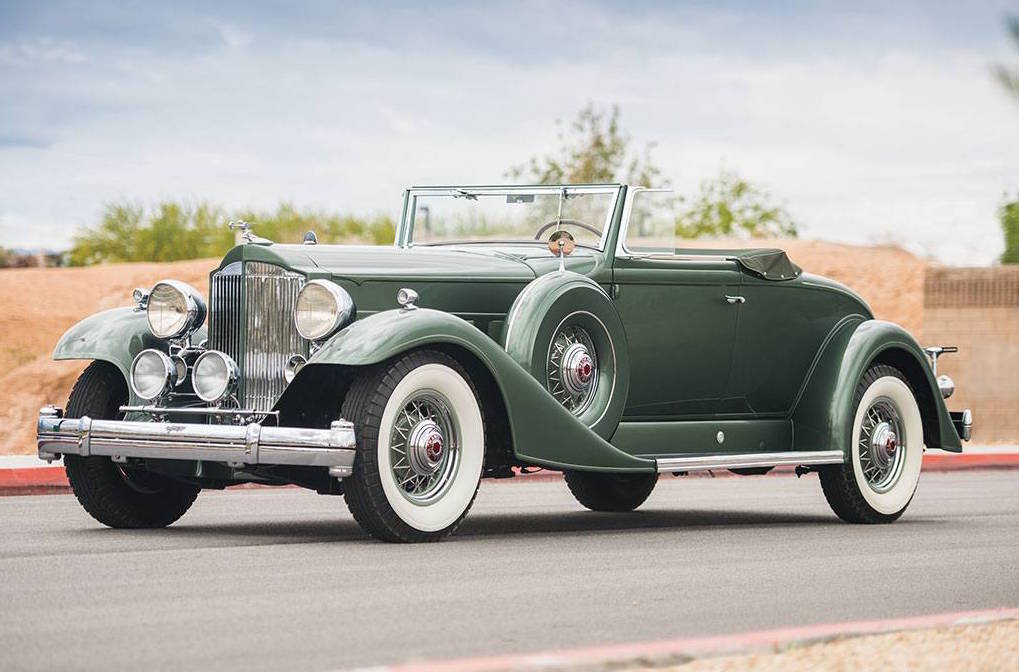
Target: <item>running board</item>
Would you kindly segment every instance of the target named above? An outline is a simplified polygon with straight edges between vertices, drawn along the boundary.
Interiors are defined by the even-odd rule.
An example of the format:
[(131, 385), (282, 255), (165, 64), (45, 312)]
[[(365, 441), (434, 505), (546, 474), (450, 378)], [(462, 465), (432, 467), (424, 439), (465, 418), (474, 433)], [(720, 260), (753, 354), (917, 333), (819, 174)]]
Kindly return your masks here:
[(656, 460), (658, 472), (683, 472), (722, 469), (833, 464), (841, 464), (844, 460), (844, 453), (839, 450), (829, 450), (827, 451), (807, 451), (772, 453), (719, 455), (661, 458)]

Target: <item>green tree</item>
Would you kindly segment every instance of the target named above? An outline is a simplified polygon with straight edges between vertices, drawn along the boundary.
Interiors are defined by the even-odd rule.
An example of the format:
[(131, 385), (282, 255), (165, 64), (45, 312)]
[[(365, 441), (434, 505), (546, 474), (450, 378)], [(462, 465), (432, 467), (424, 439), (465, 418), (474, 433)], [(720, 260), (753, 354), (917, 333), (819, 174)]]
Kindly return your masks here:
[(729, 171), (722, 171), (718, 177), (703, 182), (698, 195), (686, 206), (682, 208), (677, 218), (676, 234), (683, 238), (717, 237), (757, 238), (762, 237), (797, 237), (798, 226), (785, 209), (772, 203), (769, 194)]
[(282, 204), (272, 211), (245, 210), (228, 216), (221, 207), (204, 202), (192, 205), (165, 200), (151, 209), (132, 203), (111, 203), (106, 206), (99, 226), (82, 231), (74, 237), (69, 257), (70, 264), (77, 266), (108, 262), (147, 261), (168, 261), (221, 256), (235, 244), (235, 233), (225, 225), (230, 219), (243, 219), (251, 224), (257, 235), (279, 242), (300, 243), (307, 231), (315, 231), (321, 242), (351, 242), (375, 244), (391, 243), (395, 236), (394, 222), (388, 216), (376, 216), (368, 219), (320, 212), (302, 212), (290, 204)]
[[(567, 128), (557, 119), (559, 144), (551, 154), (531, 158), (527, 163), (510, 169), (506, 176), (542, 184), (572, 184), (622, 181), (632, 185), (663, 187), (669, 184), (651, 156), (655, 143), (648, 143), (639, 154), (630, 152), (631, 138), (622, 130), (618, 105), (606, 110), (587, 104)], [(796, 237), (799, 228), (784, 208), (772, 203), (767, 192), (731, 172), (723, 171), (718, 177), (703, 182), (699, 193), (689, 204), (681, 195), (673, 199), (671, 207), (675, 212), (677, 234), (681, 237)]]
[[(1019, 99), (1019, 70), (1002, 64), (999, 64), (993, 67), (995, 75), (1004, 87), (1015, 96)], [(1019, 17), (1009, 17), (1006, 21), (1008, 30), (1016, 47), (1019, 48)]]
[[(1011, 201), (1005, 201), (999, 208), (999, 217), (1005, 241), (1005, 250), (1000, 259), (1002, 264), (1019, 264), (1019, 199)], [(994, 67), (996, 77), (1006, 89), (1017, 98), (1019, 98), (1019, 70), (1000, 64)], [(1019, 17), (1009, 17), (1006, 21), (1008, 30), (1016, 47), (1019, 48)]]
[(556, 120), (558, 147), (553, 153), (534, 157), (524, 164), (513, 167), (505, 174), (510, 178), (540, 184), (575, 184), (621, 182), (645, 186), (662, 186), (660, 170), (650, 158), (655, 144), (649, 143), (637, 154), (630, 153), (631, 138), (622, 131), (619, 121), (620, 113), (618, 106), (612, 106), (609, 110), (599, 109), (590, 103), (579, 111), (575, 119), (566, 127), (561, 120)]
[(999, 208), (999, 217), (1005, 240), (1005, 250), (1000, 259), (1002, 264), (1019, 264), (1019, 200), (1005, 201)]

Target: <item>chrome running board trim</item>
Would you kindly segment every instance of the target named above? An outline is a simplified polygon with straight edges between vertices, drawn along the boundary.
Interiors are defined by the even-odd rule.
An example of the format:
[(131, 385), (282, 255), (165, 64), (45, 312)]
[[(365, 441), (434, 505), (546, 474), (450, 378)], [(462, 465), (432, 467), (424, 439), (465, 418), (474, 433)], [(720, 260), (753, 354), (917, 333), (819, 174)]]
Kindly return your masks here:
[(730, 469), (764, 467), (834, 464), (844, 463), (844, 452), (839, 450), (828, 450), (826, 451), (807, 451), (772, 453), (719, 455), (661, 458), (656, 460), (658, 472), (684, 472), (717, 469)]

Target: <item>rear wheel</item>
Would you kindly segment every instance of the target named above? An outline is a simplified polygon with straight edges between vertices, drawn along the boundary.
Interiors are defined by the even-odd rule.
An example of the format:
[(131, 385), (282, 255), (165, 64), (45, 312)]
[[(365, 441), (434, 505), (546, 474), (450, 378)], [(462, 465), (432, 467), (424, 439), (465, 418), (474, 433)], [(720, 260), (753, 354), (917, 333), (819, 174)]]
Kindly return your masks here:
[(898, 369), (885, 365), (874, 365), (861, 378), (855, 394), (855, 409), (849, 459), (841, 465), (824, 466), (819, 469), (820, 482), (827, 500), (838, 517), (850, 523), (889, 523), (899, 518), (908, 506), (916, 489), (922, 465), (923, 445), (923, 426), (919, 408), (914, 395), (904, 376)]
[[(97, 521), (112, 528), (156, 528), (168, 526), (184, 515), (196, 499), (200, 488), (173, 480), (161, 475), (123, 467), (104, 456), (92, 456), (64, 455), (64, 465), (73, 492), (84, 509)], [(122, 415), (118, 408), (128, 400), (126, 384), (120, 372), (110, 363), (96, 361), (89, 365), (78, 379), (69, 397), (66, 413), (68, 417), (78, 418), (86, 416), (96, 419), (120, 419)]]
[(635, 509), (645, 502), (653, 490), (658, 480), (658, 474), (618, 474), (575, 471), (566, 471), (564, 475), (568, 487), (579, 503), (591, 510), (602, 512), (627, 512)]
[(423, 350), (405, 354), (365, 372), (350, 388), (343, 405), (342, 416), (354, 423), (358, 447), (352, 476), (344, 480), (344, 492), (348, 507), (361, 527), (377, 539), (394, 542), (436, 541), (452, 533), (465, 517), (477, 493), (482, 472), (485, 448), (482, 410), (474, 387), (465, 369), (452, 357), (437, 351)]

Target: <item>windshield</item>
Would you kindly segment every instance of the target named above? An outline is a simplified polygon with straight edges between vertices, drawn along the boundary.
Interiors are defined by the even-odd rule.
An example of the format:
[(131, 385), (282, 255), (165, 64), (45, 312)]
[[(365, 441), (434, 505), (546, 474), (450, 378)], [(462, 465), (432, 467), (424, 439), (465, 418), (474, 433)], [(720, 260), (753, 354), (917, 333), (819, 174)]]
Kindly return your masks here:
[(546, 242), (554, 231), (561, 228), (570, 232), (579, 245), (601, 248), (603, 235), (610, 220), (618, 192), (618, 187), (555, 187), (416, 189), (411, 191), (403, 244), (426, 245), (486, 242)]

